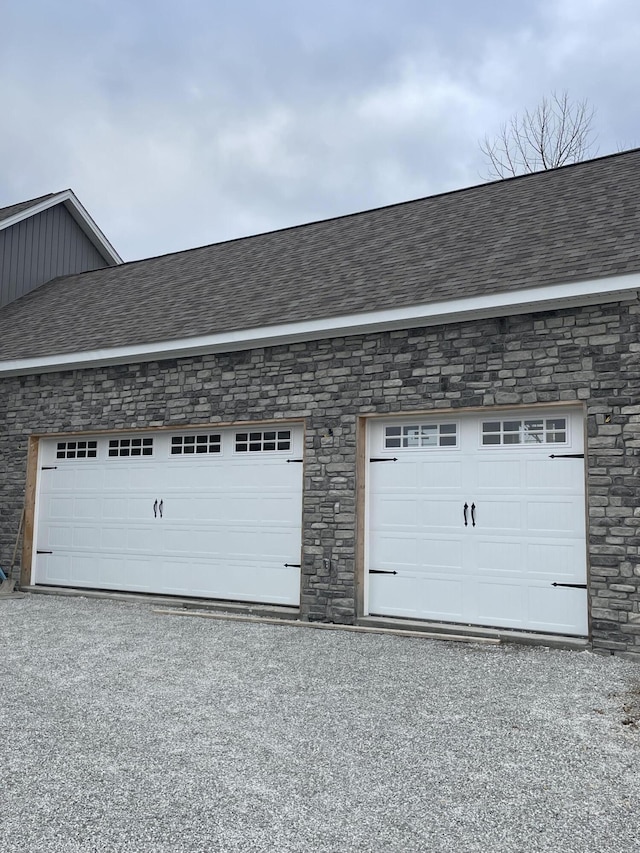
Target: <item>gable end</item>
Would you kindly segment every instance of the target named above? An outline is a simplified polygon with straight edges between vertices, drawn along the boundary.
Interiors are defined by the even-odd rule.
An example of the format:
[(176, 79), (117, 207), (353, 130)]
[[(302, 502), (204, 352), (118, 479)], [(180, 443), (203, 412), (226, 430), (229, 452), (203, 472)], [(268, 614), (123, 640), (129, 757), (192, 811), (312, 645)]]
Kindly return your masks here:
[(62, 202), (52, 207), (28, 217), (0, 231), (0, 308), (28, 293), (54, 277), (100, 269), (111, 265), (111, 261), (103, 256), (76, 222)]

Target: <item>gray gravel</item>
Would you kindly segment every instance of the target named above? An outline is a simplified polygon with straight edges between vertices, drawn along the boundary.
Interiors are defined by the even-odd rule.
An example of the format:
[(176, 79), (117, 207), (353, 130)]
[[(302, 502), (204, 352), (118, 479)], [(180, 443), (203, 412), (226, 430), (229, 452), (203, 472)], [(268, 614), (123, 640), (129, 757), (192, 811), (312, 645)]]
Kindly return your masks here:
[(544, 648), (458, 644), (420, 639), (158, 615), (147, 605), (75, 598), (31, 596), (0, 602), (0, 851), (15, 851), (136, 851), (377, 851), (455, 851), (601, 853), (640, 850), (640, 729), (636, 725), (640, 667), (626, 660)]

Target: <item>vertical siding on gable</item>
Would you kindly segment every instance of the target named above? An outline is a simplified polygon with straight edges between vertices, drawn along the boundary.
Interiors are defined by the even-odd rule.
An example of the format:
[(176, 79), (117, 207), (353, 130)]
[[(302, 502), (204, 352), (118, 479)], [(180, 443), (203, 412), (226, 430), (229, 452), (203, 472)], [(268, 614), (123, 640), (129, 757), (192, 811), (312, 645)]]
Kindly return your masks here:
[(0, 232), (0, 307), (24, 295), (44, 283), (58, 276), (88, 271), (105, 267), (109, 264), (88, 239), (62, 203)]

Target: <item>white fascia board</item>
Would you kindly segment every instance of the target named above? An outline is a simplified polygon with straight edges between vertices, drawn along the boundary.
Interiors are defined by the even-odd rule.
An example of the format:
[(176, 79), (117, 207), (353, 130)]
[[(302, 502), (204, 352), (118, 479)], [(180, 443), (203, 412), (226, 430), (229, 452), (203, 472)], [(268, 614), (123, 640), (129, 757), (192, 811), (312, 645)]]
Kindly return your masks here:
[(126, 363), (136, 363), (243, 350), (268, 346), (374, 332), (423, 327), (472, 320), (529, 313), (632, 299), (640, 288), (640, 272), (629, 275), (547, 286), (400, 308), (219, 333), (205, 336), (96, 350), (0, 362), (0, 375), (22, 375)]
[(116, 266), (124, 261), (71, 190), (66, 190), (50, 197), (33, 206), (26, 209), (0, 222), (0, 231), (8, 228), (26, 219), (43, 212), (57, 204), (64, 203), (69, 212), (91, 241), (102, 254)]

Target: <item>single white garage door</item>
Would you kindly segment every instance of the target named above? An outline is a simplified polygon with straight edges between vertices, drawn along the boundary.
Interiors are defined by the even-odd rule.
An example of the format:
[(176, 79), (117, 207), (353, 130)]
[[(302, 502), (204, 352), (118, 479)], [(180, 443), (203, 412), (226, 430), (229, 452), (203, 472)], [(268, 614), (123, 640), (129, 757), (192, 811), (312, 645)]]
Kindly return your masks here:
[(97, 588), (299, 605), (301, 540), (303, 428), (290, 426), (258, 426), (250, 428), (193, 430), (41, 440), (33, 582), (39, 584)]
[(372, 423), (369, 434), (367, 570), (367, 598), (369, 614), (576, 635), (587, 635), (586, 557), (583, 422), (580, 412), (533, 410), (431, 418), (406, 418)]

